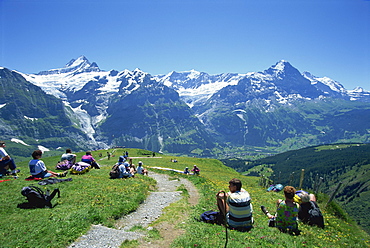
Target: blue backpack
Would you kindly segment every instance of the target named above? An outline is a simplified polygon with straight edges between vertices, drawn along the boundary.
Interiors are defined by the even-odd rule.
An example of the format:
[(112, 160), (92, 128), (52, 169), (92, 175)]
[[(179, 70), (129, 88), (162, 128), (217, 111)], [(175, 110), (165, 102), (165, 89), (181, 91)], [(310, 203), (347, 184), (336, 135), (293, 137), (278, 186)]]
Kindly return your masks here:
[(200, 215), (200, 221), (206, 222), (207, 223), (220, 225), (224, 224), (224, 219), (223, 215), (219, 212), (211, 211), (206, 211)]

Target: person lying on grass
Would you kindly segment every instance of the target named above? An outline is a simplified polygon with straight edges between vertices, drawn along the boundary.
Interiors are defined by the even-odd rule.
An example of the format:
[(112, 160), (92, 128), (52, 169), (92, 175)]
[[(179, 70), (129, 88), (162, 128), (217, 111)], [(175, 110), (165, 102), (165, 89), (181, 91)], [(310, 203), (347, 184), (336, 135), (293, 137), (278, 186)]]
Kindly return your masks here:
[(33, 159), (31, 160), (30, 160), (29, 164), (30, 174), (35, 178), (57, 177), (65, 177), (68, 172), (69, 171), (66, 171), (62, 173), (58, 173), (48, 170), (47, 169), (43, 161), (41, 160), (40, 160), (42, 156), (42, 151), (40, 150), (35, 150), (32, 154)]

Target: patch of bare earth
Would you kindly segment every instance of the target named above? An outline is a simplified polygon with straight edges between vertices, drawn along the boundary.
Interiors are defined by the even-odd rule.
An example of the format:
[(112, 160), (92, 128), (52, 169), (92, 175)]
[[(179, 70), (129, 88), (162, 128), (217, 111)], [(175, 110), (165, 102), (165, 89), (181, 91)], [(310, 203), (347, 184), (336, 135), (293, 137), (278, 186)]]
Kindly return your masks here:
[[(170, 223), (165, 221), (157, 224), (152, 227), (156, 228), (159, 232), (162, 238), (160, 240), (156, 240), (149, 242), (141, 241), (139, 248), (145, 248), (149, 247), (154, 248), (165, 248), (170, 247), (171, 243), (178, 237), (184, 234), (186, 230), (175, 228), (182, 221), (180, 218), (175, 221)], [(185, 186), (189, 193), (188, 203), (192, 206), (198, 205), (199, 198), (199, 194), (196, 188), (192, 183), (188, 181), (189, 182)], [(188, 218), (188, 213), (184, 213), (184, 219)]]

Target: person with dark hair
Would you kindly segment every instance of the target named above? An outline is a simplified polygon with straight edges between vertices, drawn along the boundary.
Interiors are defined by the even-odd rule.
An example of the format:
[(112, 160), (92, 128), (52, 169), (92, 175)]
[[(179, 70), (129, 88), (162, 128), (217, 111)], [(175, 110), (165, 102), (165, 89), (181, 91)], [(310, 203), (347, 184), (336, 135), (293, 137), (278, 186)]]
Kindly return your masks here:
[(147, 168), (146, 170), (143, 166), (143, 162), (141, 160), (140, 162), (139, 160), (138, 165), (136, 172), (139, 174), (145, 175), (149, 175), (148, 174)]
[(200, 170), (195, 164), (193, 168), (191, 171), (192, 171), (194, 175), (199, 175), (200, 174)]
[(67, 175), (68, 171), (66, 171), (62, 173), (58, 173), (48, 170), (47, 169), (43, 161), (41, 160), (40, 160), (42, 156), (42, 151), (40, 150), (35, 150), (32, 154), (33, 159), (31, 160), (30, 160), (29, 164), (30, 174), (35, 178), (57, 177), (64, 177)]
[(252, 214), (253, 210), (251, 202), (251, 198), (249, 194), (246, 190), (242, 188), (242, 182), (238, 179), (234, 178), (229, 181), (229, 191), (225, 196), (223, 192), (218, 192), (217, 197), (217, 204), (218, 208), (222, 214), (226, 217), (227, 222), (230, 228), (242, 231), (247, 231), (252, 228), (253, 220)]
[(100, 169), (100, 167), (98, 163), (97, 163), (92, 155), (93, 154), (89, 151), (87, 151), (85, 155), (82, 156), (81, 161), (89, 164), (94, 168), (96, 169)]
[(275, 216), (270, 214), (264, 206), (261, 206), (262, 211), (267, 215), (270, 220), (269, 222), (269, 226), (275, 226), (282, 232), (287, 232), (293, 234), (299, 235), (300, 231), (298, 229), (298, 221), (297, 223), (298, 217), (299, 205), (294, 201), (294, 197), (296, 192), (295, 188), (291, 186), (285, 186), (283, 191), (284, 191), (285, 200), (277, 200), (277, 211)]
[[(0, 141), (0, 172), (1, 176), (10, 174), (11, 175), (17, 175), (15, 174), (21, 171), (18, 169), (16, 169), (16, 165), (14, 161), (8, 154), (5, 150), (6, 145), (4, 141)], [(12, 171), (9, 171), (10, 170)]]
[(76, 163), (76, 154), (73, 154), (71, 149), (68, 148), (64, 154), (62, 154), (61, 159), (61, 161), (67, 160), (71, 162), (72, 165)]

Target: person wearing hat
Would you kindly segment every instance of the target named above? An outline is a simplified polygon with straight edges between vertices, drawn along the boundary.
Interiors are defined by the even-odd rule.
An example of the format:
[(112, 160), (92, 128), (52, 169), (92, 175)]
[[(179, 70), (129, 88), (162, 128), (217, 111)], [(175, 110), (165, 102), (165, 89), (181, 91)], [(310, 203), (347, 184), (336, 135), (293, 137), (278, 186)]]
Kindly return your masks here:
[[(11, 175), (15, 175), (21, 170), (17, 169), (16, 170), (16, 165), (14, 161), (8, 154), (4, 149), (6, 146), (4, 141), (0, 141), (0, 172), (1, 176), (10, 174)], [(12, 171), (9, 171), (10, 170)]]
[(118, 158), (118, 162), (120, 165), (124, 163), (127, 159), (127, 154), (126, 156), (124, 152), (123, 155), (122, 155)]
[(187, 166), (184, 171), (185, 172), (183, 173), (188, 175), (190, 172), (189, 173), (189, 168)]
[(143, 167), (143, 162), (141, 161), (138, 162), (137, 172), (138, 174), (147, 175), (148, 175), (148, 171)]
[(130, 165), (126, 160), (123, 164), (119, 165), (119, 168), (120, 174), (118, 178), (130, 178), (134, 176), (131, 172), (130, 174)]

